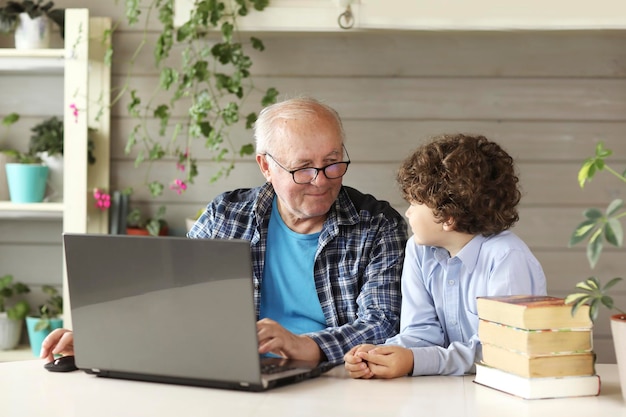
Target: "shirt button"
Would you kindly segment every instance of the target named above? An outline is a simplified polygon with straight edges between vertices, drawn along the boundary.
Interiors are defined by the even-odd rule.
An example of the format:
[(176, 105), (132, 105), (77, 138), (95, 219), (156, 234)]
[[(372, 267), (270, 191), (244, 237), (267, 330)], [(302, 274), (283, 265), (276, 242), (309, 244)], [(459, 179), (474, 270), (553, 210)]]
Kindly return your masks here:
[(455, 283), (455, 281), (453, 280), (449, 280), (448, 283), (450, 286), (454, 285)]

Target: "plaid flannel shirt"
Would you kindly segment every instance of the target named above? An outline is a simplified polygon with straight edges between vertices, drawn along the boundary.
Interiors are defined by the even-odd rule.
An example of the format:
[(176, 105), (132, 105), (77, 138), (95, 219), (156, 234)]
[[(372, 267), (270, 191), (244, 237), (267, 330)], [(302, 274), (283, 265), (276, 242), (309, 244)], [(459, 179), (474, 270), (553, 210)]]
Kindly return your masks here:
[[(314, 276), (317, 292), (327, 325), (327, 329), (306, 334), (316, 342), (330, 362), (338, 363), (343, 361), (343, 355), (353, 346), (363, 343), (379, 344), (398, 333), (401, 301), (400, 281), (407, 235), (406, 223), (400, 214), (387, 203), (349, 187), (343, 186), (335, 203), (331, 208), (321, 231), (314, 266)], [(257, 318), (259, 313), (261, 280), (262, 280), (268, 228), (274, 191), (270, 183), (251, 189), (241, 189), (221, 194), (212, 201), (187, 235), (191, 238), (211, 238), (242, 239), (251, 241), (256, 308)]]

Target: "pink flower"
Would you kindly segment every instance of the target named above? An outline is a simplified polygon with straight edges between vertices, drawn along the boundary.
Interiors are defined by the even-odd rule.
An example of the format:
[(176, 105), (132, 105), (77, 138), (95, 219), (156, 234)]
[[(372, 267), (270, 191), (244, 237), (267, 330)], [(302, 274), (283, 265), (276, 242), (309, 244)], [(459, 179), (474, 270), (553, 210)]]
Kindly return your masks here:
[(75, 123), (78, 123), (78, 119), (79, 111), (75, 103), (71, 103), (69, 106), (72, 111), (75, 121)]
[(187, 189), (187, 184), (183, 181), (179, 179), (175, 179), (172, 183), (169, 188), (174, 191), (178, 194), (180, 195), (184, 191)]
[(104, 191), (98, 188), (95, 188), (93, 192), (93, 196), (95, 200), (95, 207), (102, 211), (105, 211), (110, 207), (111, 203), (110, 199), (110, 195)]

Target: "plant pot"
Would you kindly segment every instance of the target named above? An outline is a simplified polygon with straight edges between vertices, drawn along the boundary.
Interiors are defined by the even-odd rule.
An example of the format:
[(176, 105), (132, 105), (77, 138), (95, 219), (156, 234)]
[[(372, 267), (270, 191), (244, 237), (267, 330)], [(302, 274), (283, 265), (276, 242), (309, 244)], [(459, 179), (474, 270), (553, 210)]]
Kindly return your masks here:
[(39, 317), (34, 317), (30, 316), (26, 318), (26, 323), (31, 349), (34, 356), (39, 357), (43, 340), (49, 335), (52, 330), (63, 327), (63, 320), (59, 318), (50, 319), (50, 328), (43, 330), (35, 331), (35, 327), (40, 319)]
[(42, 16), (31, 19), (28, 13), (20, 13), (19, 17), (19, 21), (14, 34), (16, 49), (39, 49), (48, 48), (50, 44), (50, 26), (48, 18), (46, 16)]
[[(126, 230), (126, 234), (129, 235), (134, 235), (149, 236), (150, 234), (147, 229), (143, 228), (131, 227), (127, 227)], [(159, 232), (159, 236), (167, 236), (169, 231), (167, 226), (165, 226), (161, 228)]]
[(616, 357), (618, 366), (618, 370), (622, 395), (623, 398), (626, 402), (626, 315), (622, 314), (617, 314), (612, 316), (611, 317), (611, 329)]
[(63, 155), (55, 155), (49, 156), (47, 152), (41, 152), (39, 155), (43, 162), (49, 169), (49, 173), (47, 185), (47, 190), (45, 194), (45, 200), (51, 202), (56, 202), (63, 201), (63, 170), (64, 162)]
[(46, 166), (38, 164), (29, 164), (9, 163), (5, 165), (9, 192), (11, 202), (16, 203), (33, 203), (42, 202), (45, 194), (47, 180), (48, 176), (49, 168)]
[(6, 163), (12, 162), (12, 158), (8, 156), (3, 153), (0, 153), (0, 201), (8, 201), (10, 197), (9, 196), (8, 185), (6, 175)]
[(188, 233), (196, 222), (196, 219), (191, 218), (187, 218), (185, 219), (186, 223), (186, 228)]
[(6, 313), (2, 312), (4, 313), (0, 313), (0, 350), (9, 350), (13, 349), (18, 345), (21, 335), (23, 325), (23, 321), (19, 320), (9, 319)]

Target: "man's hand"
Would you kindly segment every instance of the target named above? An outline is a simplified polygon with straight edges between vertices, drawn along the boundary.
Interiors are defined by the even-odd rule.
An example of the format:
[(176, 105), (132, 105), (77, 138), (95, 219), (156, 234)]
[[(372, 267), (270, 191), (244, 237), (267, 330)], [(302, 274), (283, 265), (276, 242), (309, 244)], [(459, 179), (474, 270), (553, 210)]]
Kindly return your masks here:
[(412, 350), (397, 346), (386, 346), (382, 345), (369, 350), (357, 352), (357, 354), (362, 360), (367, 362), (367, 366), (375, 378), (387, 379), (405, 376), (413, 372), (414, 364), (414, 359)]
[(55, 329), (43, 340), (40, 354), (40, 358), (44, 359), (48, 362), (52, 362), (54, 359), (54, 354), (61, 354), (65, 356), (74, 355), (73, 332), (66, 329)]
[(360, 378), (365, 379), (369, 379), (375, 376), (368, 366), (367, 362), (362, 358), (361, 353), (365, 353), (377, 347), (371, 344), (362, 344), (354, 347), (344, 355), (345, 367), (350, 377), (356, 379)]
[(259, 353), (263, 354), (267, 353), (271, 353), (288, 358), (318, 362), (322, 361), (323, 356), (322, 352), (315, 341), (307, 336), (295, 335), (290, 332), (273, 320), (265, 318), (257, 321), (257, 331), (259, 343)]

